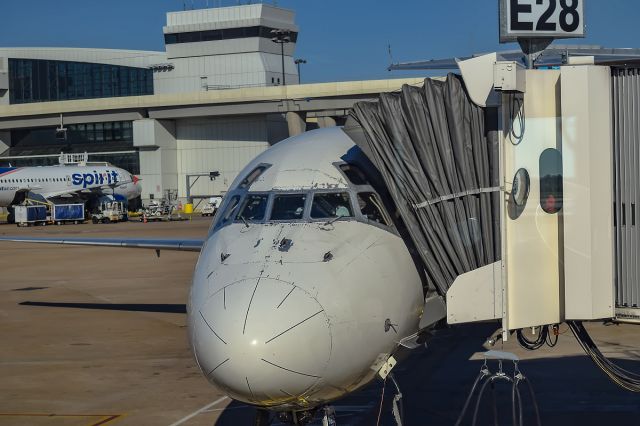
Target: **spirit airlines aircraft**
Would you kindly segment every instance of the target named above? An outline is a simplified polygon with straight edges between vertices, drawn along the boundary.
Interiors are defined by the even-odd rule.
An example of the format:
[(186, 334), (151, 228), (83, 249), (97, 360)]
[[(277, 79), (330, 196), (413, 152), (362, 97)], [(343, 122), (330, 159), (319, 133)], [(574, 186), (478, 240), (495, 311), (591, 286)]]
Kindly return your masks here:
[(104, 195), (113, 195), (120, 198), (129, 200), (137, 197), (142, 193), (138, 178), (124, 170), (110, 165), (101, 165), (99, 166), (50, 166), (15, 168), (0, 168), (0, 207), (9, 207), (23, 202), (29, 193), (38, 195), (48, 200), (59, 198), (72, 197), (84, 199)]
[(230, 188), (206, 238), (201, 240), (65, 239), (2, 237), (6, 241), (93, 245), (176, 250), (200, 251), (188, 303), (188, 325), (191, 345), (196, 361), (206, 378), (233, 398), (258, 407), (258, 425), (273, 410), (297, 424), (318, 408), (369, 383), (404, 342), (418, 334), (425, 300), (421, 278), (388, 204), (361, 152), (340, 127), (308, 132), (276, 144), (253, 160), (240, 174)]

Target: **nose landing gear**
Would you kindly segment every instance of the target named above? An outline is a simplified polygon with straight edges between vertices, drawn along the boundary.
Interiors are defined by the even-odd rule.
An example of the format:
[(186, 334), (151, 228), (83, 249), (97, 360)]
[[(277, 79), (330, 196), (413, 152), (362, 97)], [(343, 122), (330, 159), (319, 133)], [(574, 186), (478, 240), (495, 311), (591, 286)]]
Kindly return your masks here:
[(284, 412), (278, 413), (278, 417), (279, 421), (286, 424), (297, 425), (301, 426), (309, 424), (314, 418), (318, 410), (314, 410), (312, 411)]
[(271, 424), (270, 415), (269, 411), (267, 410), (261, 409), (257, 409), (256, 413), (255, 422), (255, 426), (267, 426)]
[[(281, 412), (277, 414), (278, 421), (290, 425), (303, 426), (312, 422), (319, 410), (315, 409), (315, 410), (291, 412)], [(323, 414), (322, 421), (322, 426), (337, 426), (334, 407), (326, 406), (321, 409)], [(256, 409), (255, 426), (267, 426), (272, 424), (273, 420), (268, 410), (260, 409)]]
[(337, 425), (335, 413), (335, 409), (333, 407), (329, 406), (325, 406), (323, 410), (324, 414), (322, 422), (322, 426), (335, 426)]

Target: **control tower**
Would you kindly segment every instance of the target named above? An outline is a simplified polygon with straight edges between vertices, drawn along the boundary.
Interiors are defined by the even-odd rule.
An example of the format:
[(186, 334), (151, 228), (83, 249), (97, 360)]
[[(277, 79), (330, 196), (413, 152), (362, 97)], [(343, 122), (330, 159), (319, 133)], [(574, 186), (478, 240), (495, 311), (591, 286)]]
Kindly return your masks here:
[[(299, 28), (295, 25), (293, 11), (265, 4), (245, 5), (173, 12), (167, 14), (167, 24), (163, 28), (168, 64), (165, 84), (157, 84), (157, 92), (182, 92), (290, 84), (298, 84), (298, 73), (293, 59)], [(160, 72), (155, 75), (160, 80), (165, 80)], [(274, 37), (283, 43), (274, 42)]]

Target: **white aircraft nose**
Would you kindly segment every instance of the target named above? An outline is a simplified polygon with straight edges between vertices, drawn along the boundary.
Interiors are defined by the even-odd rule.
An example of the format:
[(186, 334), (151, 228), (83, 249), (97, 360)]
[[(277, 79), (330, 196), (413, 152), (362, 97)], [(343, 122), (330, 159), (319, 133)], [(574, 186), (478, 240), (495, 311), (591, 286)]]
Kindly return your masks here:
[(245, 402), (267, 406), (275, 406), (295, 402), (304, 404), (303, 397), (321, 381), (332, 352), (332, 341), (328, 317), (323, 308), (314, 297), (294, 284), (269, 277), (259, 277), (238, 281), (225, 287), (216, 293), (196, 312), (191, 312), (192, 342), (198, 362), (203, 372), (212, 383), (224, 389), (234, 398)]

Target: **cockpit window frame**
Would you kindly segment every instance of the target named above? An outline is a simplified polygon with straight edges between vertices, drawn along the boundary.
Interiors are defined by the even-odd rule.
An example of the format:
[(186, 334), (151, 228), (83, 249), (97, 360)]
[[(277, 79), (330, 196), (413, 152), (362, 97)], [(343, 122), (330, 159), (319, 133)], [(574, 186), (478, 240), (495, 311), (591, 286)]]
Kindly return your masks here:
[[(312, 198), (312, 192), (308, 190), (289, 190), (285, 191), (272, 191), (270, 197), (270, 203), (268, 206), (268, 210), (265, 216), (267, 218), (265, 222), (268, 223), (304, 223), (308, 222), (309, 213), (311, 205), (310, 202)], [(303, 195), (306, 197), (304, 203), (302, 216), (300, 219), (290, 220), (292, 219), (276, 220), (271, 218), (273, 211), (273, 205), (275, 201), (275, 197), (281, 195)]]
[[(303, 224), (327, 222), (327, 218), (311, 218), (312, 203), (316, 194), (339, 193), (347, 193), (353, 216), (343, 217), (338, 220), (343, 221), (355, 221), (374, 226), (399, 236), (399, 234), (391, 214), (383, 202), (380, 195), (371, 184), (359, 185), (353, 184), (344, 173), (342, 166), (350, 163), (342, 162), (332, 163), (344, 177), (347, 187), (321, 188), (310, 188), (291, 190), (250, 191), (250, 187), (271, 164), (262, 163), (255, 167), (247, 176), (248, 178), (257, 168), (266, 167), (246, 187), (239, 186), (225, 195), (224, 205), (220, 207), (220, 212), (225, 212), (234, 197), (239, 196), (238, 205), (243, 206), (248, 196), (255, 195), (268, 195), (265, 214), (262, 220), (246, 220), (248, 224), (290, 223)], [(271, 219), (275, 197), (279, 195), (289, 195), (301, 194), (306, 197), (302, 216), (300, 219), (278, 220)], [(358, 200), (358, 194), (363, 192), (372, 193), (380, 203), (381, 212), (389, 224), (383, 224), (367, 218), (361, 211)], [(237, 224), (244, 222), (239, 218), (240, 208), (226, 221), (222, 216), (212, 222), (211, 233), (215, 232), (219, 229), (231, 224)]]
[(246, 219), (246, 222), (251, 223), (265, 223), (266, 219), (270, 213), (273, 200), (273, 192), (266, 191), (262, 191), (252, 192), (247, 191), (242, 194), (241, 202), (241, 206), (238, 210), (234, 216), (233, 221), (236, 222), (244, 222), (239, 216), (242, 210), (245, 206), (245, 203), (250, 196), (266, 196), (267, 200), (264, 213), (263, 218), (259, 220), (253, 219)]
[(238, 185), (238, 190), (249, 191), (252, 185), (263, 175), (266, 170), (272, 166), (271, 164), (267, 163), (260, 163), (249, 172)]
[[(387, 208), (380, 193), (375, 189), (371, 183), (371, 179), (365, 173), (360, 166), (345, 161), (333, 162), (334, 167), (336, 167), (344, 178), (347, 183), (349, 190), (352, 192), (351, 197), (359, 221), (372, 225), (399, 235), (397, 228), (390, 211)], [(370, 220), (361, 212), (358, 201), (358, 194), (363, 192), (370, 192), (374, 194), (379, 202), (382, 209), (382, 214), (386, 217), (389, 222), (389, 225), (382, 224), (372, 220)], [(346, 174), (344, 168), (346, 166), (353, 168), (363, 175), (368, 183), (360, 185), (353, 183)]]
[[(344, 177), (350, 186), (356, 187), (371, 186), (368, 176), (363, 172), (359, 166), (345, 162), (337, 162), (333, 164), (340, 172)], [(352, 169), (365, 183), (360, 184), (355, 182), (351, 179), (347, 173), (347, 169)]]
[(337, 189), (325, 190), (316, 190), (311, 193), (311, 202), (309, 208), (309, 213), (308, 217), (309, 221), (314, 222), (325, 222), (328, 220), (334, 219), (337, 217), (312, 217), (311, 215), (313, 208), (313, 203), (317, 195), (336, 194), (347, 194), (349, 201), (350, 212), (349, 216), (341, 216), (341, 220), (356, 220), (358, 215), (358, 210), (355, 206), (353, 200), (353, 192), (346, 188), (335, 188)]

